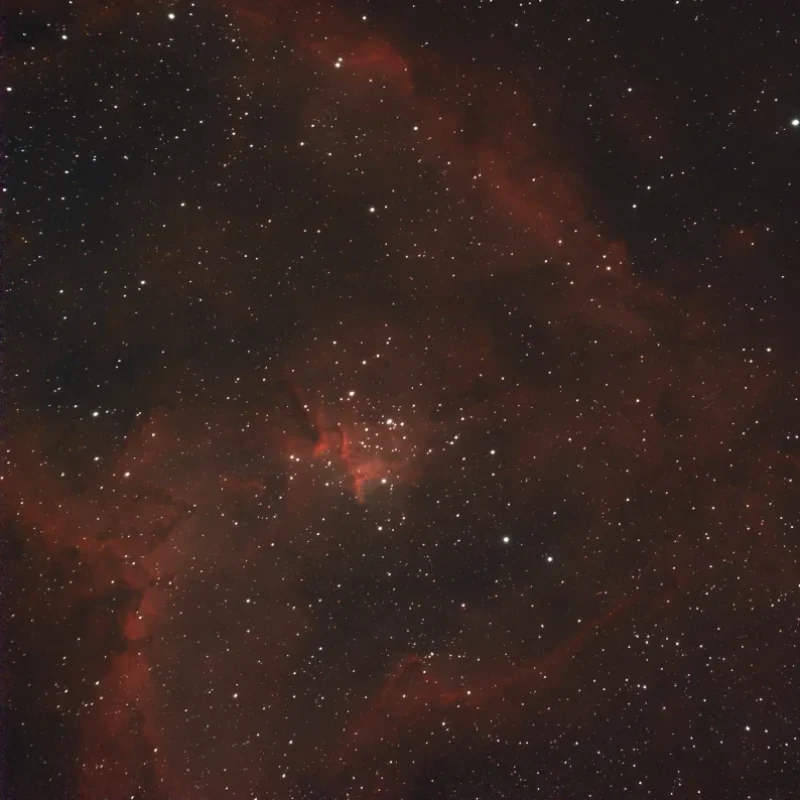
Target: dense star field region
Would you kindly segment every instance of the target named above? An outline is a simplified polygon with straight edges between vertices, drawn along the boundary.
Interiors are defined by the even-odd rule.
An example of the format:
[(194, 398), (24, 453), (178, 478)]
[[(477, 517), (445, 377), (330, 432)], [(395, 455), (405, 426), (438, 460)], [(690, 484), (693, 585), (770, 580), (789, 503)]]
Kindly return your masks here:
[(791, 800), (800, 796), (800, 235), (800, 7), (796, 3), (699, 0), (312, 2), (281, 0), (15, 0), (4, 17), (4, 443), (3, 496), (4, 800), (600, 799)]

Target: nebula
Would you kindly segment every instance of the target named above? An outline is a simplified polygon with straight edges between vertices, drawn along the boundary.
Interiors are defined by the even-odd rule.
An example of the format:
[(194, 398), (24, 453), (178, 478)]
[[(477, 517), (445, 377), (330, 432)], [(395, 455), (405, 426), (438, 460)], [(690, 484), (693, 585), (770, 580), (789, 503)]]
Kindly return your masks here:
[(709, 165), (709, 142), (728, 132), (729, 73), (786, 74), (752, 50), (709, 44), (723, 67), (669, 73), (662, 29), (681, 32), (696, 57), (712, 39), (691, 40), (685, 23), (630, 8), (624, 49), (610, 17), (576, 6), (486, 17), (483, 9), (217, 0), (206, 4), (81, 2), (14, 4), (9, 12), (7, 146), (11, 155), (4, 525), (7, 757), (5, 783), (19, 800), (181, 800), (364, 797), (788, 797), (799, 777), (793, 756), (797, 598), (797, 386), (792, 224), (783, 171), (796, 142), (748, 113)]

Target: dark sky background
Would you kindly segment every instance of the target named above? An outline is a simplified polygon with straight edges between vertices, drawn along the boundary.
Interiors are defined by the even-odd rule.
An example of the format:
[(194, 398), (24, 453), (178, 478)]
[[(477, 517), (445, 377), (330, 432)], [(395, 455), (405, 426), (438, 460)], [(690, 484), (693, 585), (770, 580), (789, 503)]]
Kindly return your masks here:
[(299, 2), (256, 0), (15, 2), (6, 12), (3, 103), (6, 155), (4, 573), (6, 794), (9, 800), (234, 800), (360, 798), (677, 798), (791, 800), (800, 788), (800, 389), (799, 380), (800, 20), (795, 2), (608, 0), (601, 2)]

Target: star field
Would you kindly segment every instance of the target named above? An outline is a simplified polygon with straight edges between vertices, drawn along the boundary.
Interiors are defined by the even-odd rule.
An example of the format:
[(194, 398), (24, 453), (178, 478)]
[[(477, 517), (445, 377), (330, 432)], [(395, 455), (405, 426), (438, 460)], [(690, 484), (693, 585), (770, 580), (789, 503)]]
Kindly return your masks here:
[(790, 800), (800, 792), (800, 565), (798, 322), (798, 15), (792, 5), (713, 1), (310, 3), (275, 0), (77, 1), (13, 2), (5, 20), (4, 125), (4, 355), (3, 578), (5, 797), (15, 800), (286, 800), (356, 798), (636, 798)]

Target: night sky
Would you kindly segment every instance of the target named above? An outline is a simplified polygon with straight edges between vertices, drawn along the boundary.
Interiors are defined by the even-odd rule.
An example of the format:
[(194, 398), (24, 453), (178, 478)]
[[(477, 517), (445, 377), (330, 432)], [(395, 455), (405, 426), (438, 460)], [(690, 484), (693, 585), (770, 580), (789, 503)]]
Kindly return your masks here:
[(795, 800), (800, 788), (800, 6), (791, 1), (705, 0), (291, 2), (287, 0), (15, 0), (6, 14), (2, 90), (5, 147), (3, 549), (5, 800), (600, 799)]

